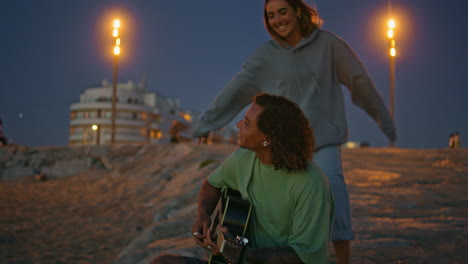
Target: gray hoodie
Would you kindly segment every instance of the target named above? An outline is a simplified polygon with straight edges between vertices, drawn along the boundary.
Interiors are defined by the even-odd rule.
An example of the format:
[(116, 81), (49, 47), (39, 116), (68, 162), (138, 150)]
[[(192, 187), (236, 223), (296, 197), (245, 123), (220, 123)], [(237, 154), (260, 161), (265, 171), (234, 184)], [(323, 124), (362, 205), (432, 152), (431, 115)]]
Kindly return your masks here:
[(227, 83), (208, 108), (200, 117), (194, 129), (193, 137), (201, 137), (228, 124), (246, 106), (252, 102), (253, 96), (261, 92), (285, 96), (300, 106), (309, 120), (314, 131), (316, 145), (316, 149), (331, 145), (337, 145), (345, 143), (347, 139), (347, 126), (344, 102), (341, 85), (348, 87), (351, 94), (353, 103), (363, 109), (374, 119), (390, 141), (396, 141), (396, 129), (382, 99), (364, 66), (346, 42), (330, 32), (317, 29), (308, 37), (302, 39), (296, 47), (281, 45), (272, 39), (255, 51), (237, 75)]

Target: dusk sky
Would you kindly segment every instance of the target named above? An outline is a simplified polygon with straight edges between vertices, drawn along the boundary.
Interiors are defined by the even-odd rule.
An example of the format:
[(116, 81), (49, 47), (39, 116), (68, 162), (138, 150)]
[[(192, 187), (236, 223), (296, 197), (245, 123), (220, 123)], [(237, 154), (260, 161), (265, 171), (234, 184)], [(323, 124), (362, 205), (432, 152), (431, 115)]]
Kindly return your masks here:
[[(145, 77), (149, 89), (174, 99), (179, 99), (183, 108), (203, 111), (222, 88), (238, 71), (255, 49), (270, 39), (263, 26), (263, 0), (237, 0), (233, 1), (215, 0), (185, 1), (168, 0), (16, 0), (3, 2), (0, 11), (0, 117), (3, 121), (4, 133), (13, 143), (31, 146), (68, 145), (70, 105), (79, 101), (80, 94), (88, 87), (100, 84), (103, 79), (112, 80), (112, 20), (119, 17), (122, 22), (122, 53), (119, 66), (119, 82), (140, 81)], [(460, 132), (463, 146), (468, 146), (468, 90), (464, 79), (468, 74), (468, 2), (461, 0), (436, 1), (432, 0), (393, 0), (393, 10), (397, 25), (396, 34), (397, 51), (396, 64), (395, 115), (399, 138), (395, 146), (405, 148), (447, 148), (449, 133)], [(389, 74), (388, 41), (386, 37), (386, 22), (388, 18), (388, 0), (314, 0), (324, 21), (323, 29), (332, 31), (349, 43), (366, 66), (385, 102), (389, 107)], [(352, 103), (347, 88), (343, 87), (346, 99), (350, 141), (367, 141), (373, 146), (388, 146), (388, 141), (370, 117)]]

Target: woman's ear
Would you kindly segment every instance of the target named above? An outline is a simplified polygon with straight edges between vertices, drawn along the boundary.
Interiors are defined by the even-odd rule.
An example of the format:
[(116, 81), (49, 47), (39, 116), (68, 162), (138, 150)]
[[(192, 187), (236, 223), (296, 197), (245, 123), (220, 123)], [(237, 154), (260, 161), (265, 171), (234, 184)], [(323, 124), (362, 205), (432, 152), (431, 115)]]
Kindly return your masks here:
[(297, 7), (296, 12), (295, 11), (296, 16), (298, 19), (299, 21), (301, 18), (301, 11), (300, 7)]

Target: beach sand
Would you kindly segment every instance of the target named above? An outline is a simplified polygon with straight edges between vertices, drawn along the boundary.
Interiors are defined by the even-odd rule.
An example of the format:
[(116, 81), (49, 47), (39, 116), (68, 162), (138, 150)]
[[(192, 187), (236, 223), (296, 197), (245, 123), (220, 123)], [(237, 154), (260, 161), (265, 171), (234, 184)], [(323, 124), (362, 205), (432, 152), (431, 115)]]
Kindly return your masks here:
[[(28, 177), (20, 180), (0, 182), (0, 263), (146, 263), (161, 252), (172, 252), (190, 255), (200, 255), (202, 251), (195, 246), (190, 237), (190, 231), (196, 208), (196, 195), (202, 180), (233, 150), (233, 146), (181, 145), (159, 145), (142, 148), (127, 157), (109, 154), (108, 159), (114, 164), (112, 169), (94, 168), (73, 176), (54, 178), (41, 182)], [(343, 166), (351, 197), (353, 220), (356, 237), (353, 243), (352, 263), (466, 263), (468, 211), (468, 149), (416, 150), (392, 148), (343, 149)], [(200, 168), (203, 161), (209, 165)]]

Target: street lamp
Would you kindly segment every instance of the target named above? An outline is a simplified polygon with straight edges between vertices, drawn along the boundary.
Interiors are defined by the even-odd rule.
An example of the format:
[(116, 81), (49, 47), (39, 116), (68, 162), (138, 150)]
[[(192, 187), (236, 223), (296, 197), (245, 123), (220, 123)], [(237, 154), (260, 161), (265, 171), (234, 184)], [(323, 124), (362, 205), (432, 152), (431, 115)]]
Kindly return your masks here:
[[(394, 19), (390, 19), (388, 22), (387, 36), (389, 39), (389, 49), (390, 83), (390, 115), (393, 121), (395, 122), (394, 111), (394, 101), (395, 79), (395, 64), (396, 48), (395, 33), (396, 23)], [(393, 142), (391, 142), (391, 146), (393, 146)]]
[[(92, 140), (93, 144), (92, 142), (91, 144), (99, 145), (99, 126), (95, 124), (94, 124), (90, 126), (93, 133)], [(86, 126), (84, 127), (83, 128), (83, 137), (82, 144), (84, 145), (88, 145), (89, 132), (89, 128), (90, 127)]]
[(95, 140), (95, 145), (100, 145), (100, 135), (99, 126), (95, 124), (93, 124), (91, 128), (94, 132)]
[(115, 144), (115, 138), (116, 108), (117, 96), (116, 98), (117, 88), (117, 84), (118, 62), (118, 56), (119, 56), (121, 52), (120, 43), (121, 45), (121, 40), (119, 34), (119, 29), (121, 24), (120, 20), (116, 19), (113, 23), (113, 28), (114, 46), (113, 50), (114, 56), (114, 63), (113, 78), (112, 101), (112, 110), (111, 133), (111, 144)]

